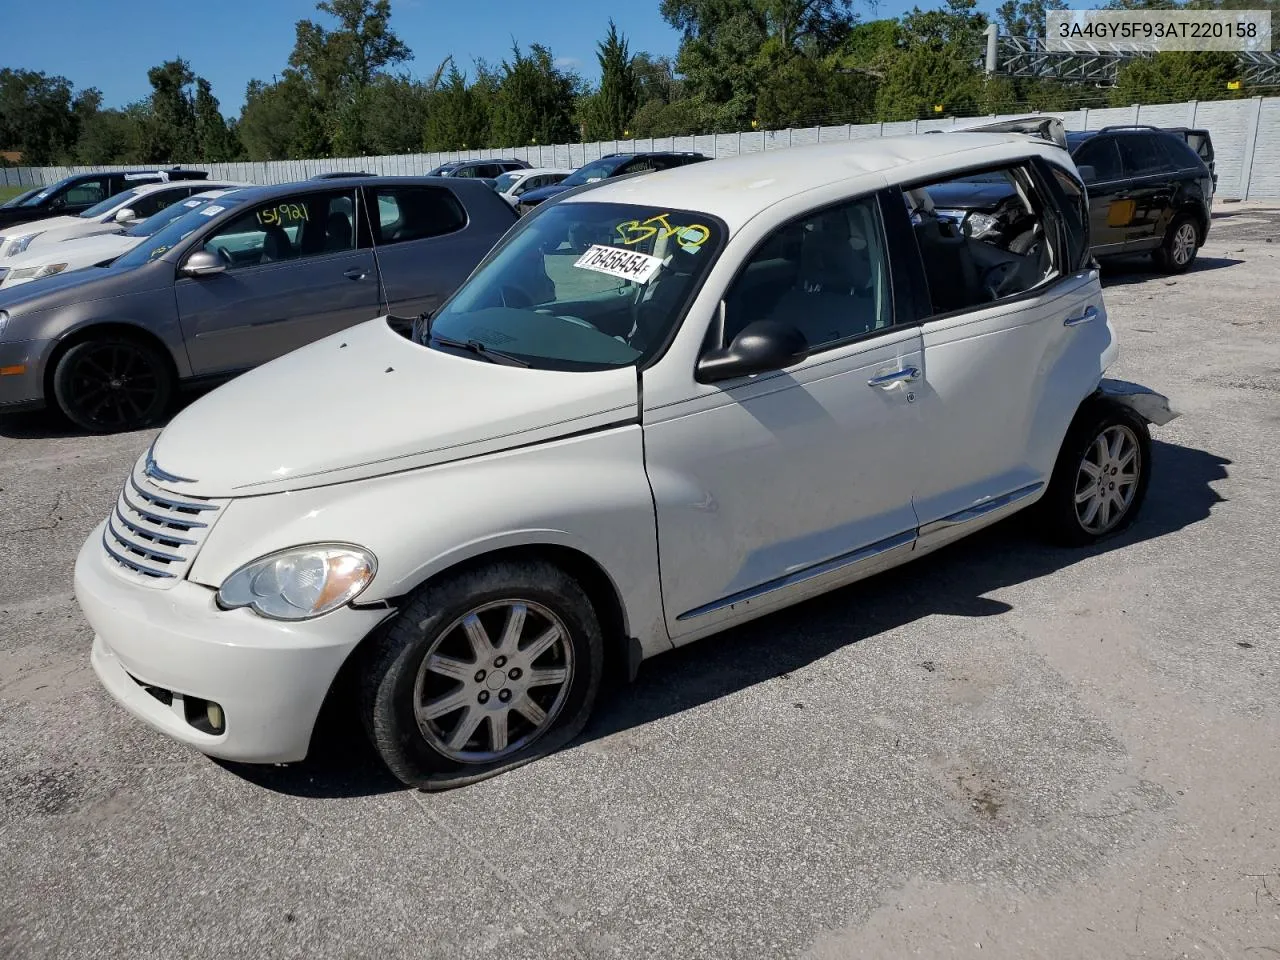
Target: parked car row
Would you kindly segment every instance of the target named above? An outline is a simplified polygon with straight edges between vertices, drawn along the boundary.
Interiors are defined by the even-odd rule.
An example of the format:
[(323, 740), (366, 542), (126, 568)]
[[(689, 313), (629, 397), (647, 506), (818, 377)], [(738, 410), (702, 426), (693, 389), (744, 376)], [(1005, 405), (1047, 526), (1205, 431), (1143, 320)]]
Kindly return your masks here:
[[(631, 159), (587, 165), (605, 179), (540, 204), (524, 219), (475, 178), (375, 178), (236, 190), (162, 228), (97, 278), (53, 277), (9, 316), (10, 328), (39, 339), (41, 356), (0, 355), (0, 364), (53, 365), (55, 390), (90, 422), (132, 416), (180, 376), (237, 369), (315, 339), (183, 409), (142, 454), (76, 560), (75, 596), (94, 633), (90, 662), (109, 695), (152, 728), (211, 755), (241, 762), (289, 763), (308, 755), (322, 705), (350, 702), (329, 693), (349, 682), (354, 707), (335, 720), (364, 728), (388, 768), (405, 783), (432, 790), (468, 784), (552, 753), (582, 731), (610, 676), (632, 677), (644, 659), (914, 559), (1025, 509), (1059, 542), (1086, 546), (1126, 528), (1140, 511), (1152, 470), (1150, 429), (1175, 417), (1165, 396), (1105, 376), (1118, 351), (1089, 245), (1087, 189), (1066, 149), (1020, 133), (972, 132), (822, 144), (751, 154), (634, 179), (612, 176)], [(930, 201), (974, 176), (1009, 187), (1007, 231), (959, 230)], [(113, 333), (65, 343), (67, 324), (95, 323), (102, 307), (146, 330), (145, 341)], [(439, 287), (462, 286), (443, 302), (422, 281), (441, 256), (460, 262)], [(96, 285), (89, 310), (80, 284)]]
[[(692, 151), (605, 155), (577, 169), (535, 168), (520, 160), (459, 161), (437, 167), (431, 178), (379, 177), (360, 171), (323, 174), (304, 182), (271, 187), (207, 180), (207, 173), (180, 170), (76, 175), (15, 202), (25, 211), (34, 199), (66, 212), (89, 197), (83, 190), (122, 189), (71, 215), (7, 226), (0, 240), (0, 412), (54, 404), (81, 428), (126, 431), (152, 422), (166, 411), (174, 390), (187, 382), (228, 378), (321, 337), (381, 313), (429, 314), (445, 301), (513, 224), (548, 201), (608, 180), (697, 164), (710, 159)], [(1213, 191), (1211, 142), (1205, 131), (1123, 127), (1057, 137), (1074, 159), (1087, 190), (1078, 197), (1094, 257), (1151, 250), (1162, 267), (1177, 272), (1190, 266), (1209, 229)], [(908, 195), (936, 309), (1025, 281), (1025, 272), (1047, 257), (1066, 225), (1045, 221), (1026, 204), (1027, 188), (1006, 170), (976, 169)], [(968, 240), (997, 245), (1004, 253), (995, 260), (985, 245), (972, 258), (956, 257)], [(539, 292), (554, 288), (557, 278), (546, 274), (532, 283)]]

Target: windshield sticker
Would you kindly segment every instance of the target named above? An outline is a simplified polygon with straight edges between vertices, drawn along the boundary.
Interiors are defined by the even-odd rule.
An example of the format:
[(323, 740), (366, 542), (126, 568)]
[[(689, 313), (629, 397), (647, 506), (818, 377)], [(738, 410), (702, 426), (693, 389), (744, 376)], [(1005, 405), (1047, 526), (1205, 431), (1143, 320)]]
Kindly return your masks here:
[(663, 260), (635, 251), (629, 251), (609, 246), (594, 244), (574, 263), (575, 267), (605, 274), (640, 284), (648, 283), (663, 265)]
[(293, 223), (310, 220), (305, 205), (296, 203), (282, 203), (275, 207), (262, 209), (257, 212), (257, 219), (260, 224), (267, 225), (282, 225), (286, 223)]
[(206, 201), (200, 200), (189, 200), (184, 202), (183, 206), (187, 208), (193, 208), (200, 205)]
[(201, 212), (203, 216), (210, 217), (222, 212), (227, 208), (219, 205), (211, 205), (202, 210)]
[(644, 242), (656, 236), (659, 241), (675, 235), (679, 247), (688, 253), (696, 253), (711, 235), (709, 228), (701, 224), (693, 224), (672, 226), (669, 220), (671, 214), (667, 212), (656, 215), (644, 221), (633, 220), (618, 224), (617, 229), (618, 237), (623, 245), (632, 245)]

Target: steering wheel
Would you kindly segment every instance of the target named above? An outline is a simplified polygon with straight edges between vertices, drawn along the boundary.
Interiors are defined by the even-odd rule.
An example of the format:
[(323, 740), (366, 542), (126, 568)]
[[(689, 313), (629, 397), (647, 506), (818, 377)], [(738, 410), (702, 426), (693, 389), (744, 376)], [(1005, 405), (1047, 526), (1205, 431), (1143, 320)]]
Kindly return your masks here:
[(234, 262), (231, 257), (228, 251), (225, 247), (219, 247), (215, 249), (221, 261), (229, 267), (234, 266)]
[(1015, 274), (1015, 264), (1011, 262), (1003, 262), (994, 265), (984, 272), (981, 281), (982, 287), (990, 296), (993, 301), (1005, 296), (1004, 287)]

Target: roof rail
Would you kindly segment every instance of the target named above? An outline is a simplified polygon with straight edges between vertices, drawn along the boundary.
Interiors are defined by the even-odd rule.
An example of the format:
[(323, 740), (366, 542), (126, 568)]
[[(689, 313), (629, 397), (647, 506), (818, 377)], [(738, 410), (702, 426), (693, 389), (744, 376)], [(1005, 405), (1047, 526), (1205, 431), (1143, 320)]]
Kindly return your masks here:
[(1101, 128), (1095, 132), (1107, 132), (1119, 130), (1131, 130), (1135, 129), (1156, 130), (1161, 130), (1164, 128), (1149, 124), (1138, 124), (1120, 124), (1108, 125)]

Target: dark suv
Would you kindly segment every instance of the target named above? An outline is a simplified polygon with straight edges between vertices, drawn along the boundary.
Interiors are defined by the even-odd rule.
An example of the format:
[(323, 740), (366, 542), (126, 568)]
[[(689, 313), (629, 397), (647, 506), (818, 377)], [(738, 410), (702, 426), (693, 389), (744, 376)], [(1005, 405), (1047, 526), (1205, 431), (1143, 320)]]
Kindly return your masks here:
[(514, 170), (532, 168), (528, 162), (516, 159), (502, 158), (498, 159), (459, 161), (448, 162), (429, 171), (428, 176), (435, 176), (486, 179), (494, 179), (504, 173)]
[(670, 169), (711, 159), (702, 154), (694, 152), (648, 152), (644, 153), (618, 153), (606, 155), (584, 165), (559, 183), (524, 193), (516, 208), (522, 216), (544, 201), (571, 189), (594, 181), (638, 173)]
[(54, 216), (75, 215), (126, 189), (143, 184), (175, 180), (200, 180), (208, 178), (208, 171), (175, 169), (168, 170), (124, 171), (74, 174), (36, 192), (20, 202), (0, 208), (0, 226), (26, 223)]
[[(1185, 135), (1202, 131), (1181, 130), (1172, 132), (1153, 127), (1111, 127), (1096, 131), (1066, 133), (1066, 145), (1086, 185), (1090, 204), (1090, 243), (1094, 257), (1150, 252), (1159, 267), (1171, 273), (1187, 270), (1204, 242), (1210, 225), (1214, 183), (1212, 172)], [(1033, 239), (1012, 214), (1022, 209), (1010, 185), (978, 172), (928, 191), (938, 215), (955, 221), (970, 236), (998, 233), (1010, 238), (1010, 249), (1016, 250)]]

